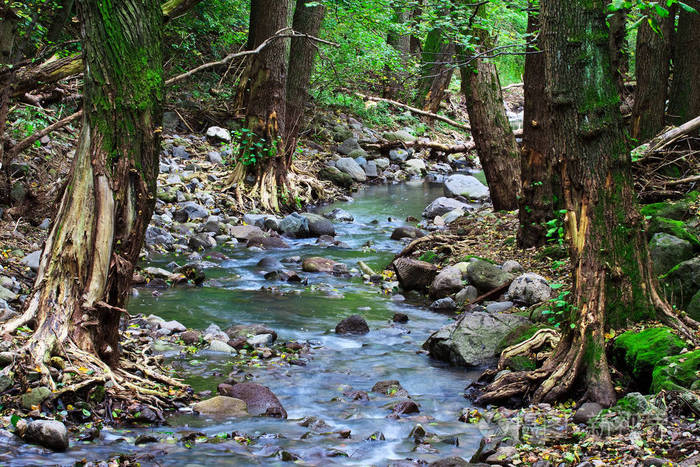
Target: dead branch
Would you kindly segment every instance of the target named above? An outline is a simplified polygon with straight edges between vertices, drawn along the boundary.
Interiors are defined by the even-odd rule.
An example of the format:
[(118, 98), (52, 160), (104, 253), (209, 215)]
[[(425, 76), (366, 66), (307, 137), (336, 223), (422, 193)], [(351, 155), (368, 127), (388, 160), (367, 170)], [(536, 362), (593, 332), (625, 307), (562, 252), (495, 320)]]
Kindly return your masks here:
[(658, 135), (645, 145), (639, 147), (634, 151), (643, 151), (643, 155), (642, 158), (649, 154), (660, 150), (684, 136), (688, 135), (694, 131), (700, 129), (700, 115), (679, 126), (666, 130)]
[(694, 175), (696, 176), (692, 176), (675, 180), (670, 180), (663, 183), (666, 185), (673, 185), (687, 183), (698, 181), (700, 181), (700, 175)]
[(12, 157), (31, 146), (32, 144), (46, 135), (67, 125), (81, 117), (83, 112), (82, 110), (52, 124), (28, 137), (11, 147), (8, 152), (8, 156)]

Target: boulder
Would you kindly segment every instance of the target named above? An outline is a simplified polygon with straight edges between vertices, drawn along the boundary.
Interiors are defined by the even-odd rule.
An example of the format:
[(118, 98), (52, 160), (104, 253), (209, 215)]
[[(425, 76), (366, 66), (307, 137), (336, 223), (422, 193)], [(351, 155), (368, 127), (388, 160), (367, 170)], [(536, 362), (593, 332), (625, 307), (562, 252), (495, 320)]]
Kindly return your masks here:
[(405, 170), (410, 174), (420, 175), (424, 171), (426, 170), (426, 166), (425, 162), (421, 159), (413, 158), (415, 159), (410, 159), (405, 162)]
[(327, 219), (320, 215), (311, 213), (303, 213), (302, 216), (307, 219), (308, 225), (309, 234), (314, 237), (319, 237), (325, 235), (333, 237), (337, 234), (336, 233), (333, 224)]
[(396, 272), (398, 281), (404, 290), (424, 290), (432, 283), (437, 273), (437, 267), (431, 263), (404, 257), (400, 257), (393, 262), (393, 267)]
[(336, 167), (341, 171), (351, 176), (354, 181), (361, 182), (365, 182), (367, 178), (365, 173), (361, 166), (353, 159), (348, 157), (339, 159), (336, 163)]
[(423, 217), (430, 219), (446, 214), (456, 209), (461, 209), (466, 211), (471, 207), (467, 204), (456, 200), (452, 198), (443, 197), (439, 197), (427, 206), (423, 212)]
[(226, 384), (220, 384), (218, 388), (219, 393), (225, 396), (242, 400), (247, 406), (248, 413), (252, 415), (261, 415), (286, 419), (288, 414), (276, 396), (268, 387), (256, 383), (246, 382), (232, 385)]
[(700, 321), (700, 290), (698, 290), (693, 296), (687, 306), (686, 311), (689, 316), (696, 321)]
[(510, 285), (506, 295), (508, 299), (525, 305), (530, 306), (550, 299), (552, 290), (545, 278), (535, 273), (526, 273), (516, 277)]
[(379, 176), (379, 170), (377, 164), (373, 161), (369, 161), (363, 168), (365, 171), (366, 176), (369, 178), (375, 178)]
[(193, 405), (193, 409), (198, 413), (222, 417), (240, 417), (249, 415), (246, 402), (238, 398), (222, 395), (220, 395), (197, 403)]
[(294, 238), (302, 238), (309, 237), (310, 233), (309, 220), (305, 217), (298, 213), (293, 213), (280, 220), (279, 226), (283, 233), (288, 236)]
[(346, 139), (339, 145), (338, 150), (339, 154), (348, 155), (357, 150), (363, 150), (359, 144), (358, 139), (353, 137), (350, 137)]
[(450, 266), (444, 269), (437, 274), (430, 287), (429, 292), (430, 297), (434, 299), (439, 299), (460, 291), (462, 288), (462, 273), (458, 268)]
[(392, 232), (391, 237), (392, 240), (400, 240), (406, 238), (414, 239), (423, 237), (426, 234), (421, 230), (412, 226), (402, 226), (398, 227)]
[(475, 286), (480, 293), (485, 293), (508, 284), (513, 280), (514, 275), (503, 271), (495, 265), (485, 260), (478, 259), (469, 263), (466, 271), (466, 275), (470, 284)]
[(489, 198), (489, 189), (476, 178), (472, 176), (460, 174), (455, 174), (450, 176), (445, 180), (444, 187), (445, 196), (454, 197), (461, 196), (468, 199), (477, 200), (484, 200)]
[(678, 264), (693, 257), (693, 246), (690, 242), (665, 233), (655, 233), (651, 239), (649, 244), (649, 248), (654, 272), (657, 276), (666, 273)]
[(68, 432), (66, 427), (62, 422), (53, 420), (36, 420), (28, 423), (24, 422), (17, 425), (17, 431), (24, 440), (30, 443), (37, 444), (59, 452), (65, 451), (69, 446)]
[(348, 174), (342, 171), (335, 167), (325, 167), (318, 171), (318, 177), (322, 180), (326, 180), (330, 181), (337, 186), (345, 188), (349, 188), (353, 183), (353, 178)]
[(358, 315), (352, 315), (338, 323), (334, 331), (338, 334), (348, 334), (361, 335), (366, 334), (370, 331), (368, 325), (366, 321), (362, 316)]
[(681, 262), (660, 278), (667, 298), (672, 299), (675, 304), (681, 309), (686, 309), (691, 300), (700, 288), (700, 256)]
[(233, 354), (236, 353), (236, 350), (225, 342), (221, 340), (212, 340), (209, 344), (208, 350), (212, 352), (216, 352)]
[(664, 358), (657, 364), (653, 371), (652, 378), (651, 391), (655, 393), (662, 390), (673, 391), (683, 391), (687, 389), (694, 391), (700, 390), (700, 379), (698, 375), (700, 371), (700, 348), (691, 352)]
[(196, 251), (199, 250), (205, 250), (216, 247), (217, 244), (215, 239), (207, 233), (199, 233), (189, 238), (188, 243), (188, 247)]
[(347, 266), (330, 259), (321, 257), (306, 257), (302, 262), (302, 270), (306, 272), (342, 273), (347, 272)]
[(175, 241), (174, 237), (167, 231), (159, 227), (149, 225), (146, 230), (145, 239), (145, 244), (148, 246), (160, 246), (164, 247), (168, 249), (172, 248)]
[(573, 416), (574, 423), (581, 424), (587, 424), (589, 420), (595, 416), (603, 410), (602, 405), (594, 402), (585, 402), (577, 409)]
[(416, 137), (404, 130), (400, 130), (396, 131), (386, 132), (381, 136), (389, 142), (412, 142), (416, 140)]
[(398, 380), (384, 380), (376, 382), (372, 388), (371, 387), (371, 392), (380, 394), (391, 397), (409, 397), (408, 393), (402, 386)]
[(493, 314), (482, 312), (472, 312), (464, 314), (455, 322), (445, 326), (431, 335), (423, 346), (433, 358), (451, 363), (456, 365), (469, 367), (486, 365), (495, 361), (497, 348), (499, 344), (512, 330), (530, 322), (525, 318), (518, 315), (497, 313)]
[(400, 401), (393, 405), (392, 410), (393, 413), (399, 415), (419, 413), (420, 411), (418, 404), (414, 401), (410, 399), (406, 399), (401, 401)]
[(227, 143), (231, 142), (231, 137), (230, 132), (226, 129), (216, 126), (212, 126), (207, 129), (206, 136), (211, 140), (215, 142), (223, 142)]

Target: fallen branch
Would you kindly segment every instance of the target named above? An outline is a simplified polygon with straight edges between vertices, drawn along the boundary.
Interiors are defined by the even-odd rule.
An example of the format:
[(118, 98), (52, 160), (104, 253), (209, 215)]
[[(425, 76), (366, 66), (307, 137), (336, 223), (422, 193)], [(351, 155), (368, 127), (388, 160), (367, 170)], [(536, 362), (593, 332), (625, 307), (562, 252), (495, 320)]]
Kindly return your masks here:
[(696, 176), (692, 176), (680, 179), (674, 180), (670, 180), (663, 183), (666, 185), (673, 185), (687, 183), (698, 181), (700, 181), (700, 175), (694, 175)]
[(524, 85), (524, 83), (515, 83), (506, 86), (502, 88), (502, 92), (503, 91), (513, 88), (519, 87), (523, 87)]
[(466, 131), (471, 131), (471, 127), (468, 125), (462, 124), (443, 116), (413, 107), (394, 100), (366, 95), (355, 91), (354, 94), (366, 100), (377, 102), (384, 102), (397, 107), (406, 109), (414, 113), (447, 123), (447, 124)]
[(30, 147), (32, 144), (46, 135), (65, 126), (81, 117), (83, 112), (82, 110), (52, 124), (28, 137), (11, 147), (8, 152), (8, 156), (12, 157), (16, 155), (20, 152)]
[(507, 290), (511, 283), (508, 283), (501, 286), (491, 290), (477, 297), (473, 300), (466, 304), (466, 307), (470, 307), (479, 303), (491, 297), (500, 295), (502, 292)]
[(637, 161), (637, 162), (650, 154), (660, 150), (672, 143), (696, 130), (700, 129), (700, 115), (677, 127), (672, 128), (661, 133), (647, 143), (640, 146), (632, 151), (641, 154)]

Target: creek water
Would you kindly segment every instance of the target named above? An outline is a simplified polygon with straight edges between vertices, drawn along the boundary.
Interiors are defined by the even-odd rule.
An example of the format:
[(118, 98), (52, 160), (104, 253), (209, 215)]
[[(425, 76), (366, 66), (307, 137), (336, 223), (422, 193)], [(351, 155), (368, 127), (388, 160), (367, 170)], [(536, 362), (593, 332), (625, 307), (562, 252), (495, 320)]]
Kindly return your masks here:
[[(219, 465), (283, 465), (278, 451), (286, 450), (311, 465), (383, 465), (406, 458), (430, 461), (454, 455), (470, 458), (483, 435), (477, 426), (457, 421), (461, 409), (470, 404), (462, 395), (467, 382), (479, 373), (450, 367), (418, 352), (429, 334), (450, 321), (450, 317), (429, 311), (423, 298), (409, 295), (406, 301), (395, 301), (378, 287), (365, 284), (358, 278), (348, 279), (322, 274), (306, 274), (308, 285), (269, 282), (256, 265), (262, 257), (325, 256), (354, 267), (360, 259), (380, 271), (404, 245), (389, 239), (391, 231), (409, 216), (419, 217), (424, 207), (442, 194), (442, 185), (414, 182), (395, 185), (371, 186), (356, 194), (353, 202), (336, 203), (319, 209), (324, 212), (340, 206), (354, 215), (354, 223), (335, 223), (338, 239), (350, 245), (350, 249), (325, 248), (315, 244), (315, 239), (289, 240), (290, 250), (252, 251), (242, 247), (221, 251), (230, 258), (207, 270), (207, 280), (201, 288), (170, 288), (157, 297), (145, 292), (131, 299), (129, 313), (154, 314), (199, 330), (213, 323), (225, 328), (233, 324), (261, 323), (277, 332), (280, 339), (311, 343), (312, 350), (306, 366), (282, 366), (277, 370), (249, 368), (253, 381), (269, 387), (276, 394), (288, 412), (288, 420), (260, 417), (220, 419), (184, 414), (170, 418), (166, 426), (154, 428), (104, 428), (100, 438), (91, 442), (71, 441), (71, 448), (65, 453), (49, 453), (26, 445), (9, 457), (0, 455), (0, 462), (17, 465), (72, 464), (80, 459), (97, 460), (120, 454), (152, 453), (158, 465), (208, 466)], [(167, 347), (162, 349), (182, 377), (197, 391), (212, 390), (232, 371), (231, 357), (204, 351), (188, 356)], [(369, 391), (378, 380), (397, 379), (420, 407), (420, 414), (393, 419), (387, 418), (396, 399), (370, 393), (370, 401), (348, 401), (342, 394), (349, 389)], [(179, 439), (193, 430), (211, 436), (234, 431), (247, 434), (253, 441), (249, 446), (229, 439), (197, 443), (188, 448)], [(335, 324), (351, 314), (362, 314), (372, 330), (365, 336), (339, 336), (334, 333)], [(419, 421), (428, 433), (435, 433), (442, 441), (432, 443), (432, 448), (418, 447), (409, 434)], [(330, 426), (316, 431), (298, 425), (301, 418), (315, 415)], [(155, 434), (160, 442), (136, 447), (133, 440), (141, 434)], [(390, 321), (395, 311), (409, 315), (408, 323), (396, 326)], [(351, 439), (340, 439), (334, 432), (351, 429)], [(367, 440), (375, 432), (383, 433), (385, 440)], [(163, 265), (173, 258), (164, 258), (153, 265)], [(275, 291), (260, 289), (274, 287)]]

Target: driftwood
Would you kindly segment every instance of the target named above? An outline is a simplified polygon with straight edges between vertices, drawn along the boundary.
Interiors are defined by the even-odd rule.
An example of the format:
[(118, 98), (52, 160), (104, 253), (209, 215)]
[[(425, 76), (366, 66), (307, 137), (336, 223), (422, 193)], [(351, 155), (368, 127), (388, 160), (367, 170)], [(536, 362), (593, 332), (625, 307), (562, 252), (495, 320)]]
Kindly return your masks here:
[(677, 141), (681, 138), (691, 133), (696, 130), (700, 129), (700, 116), (698, 116), (693, 119), (677, 127), (672, 128), (663, 132), (647, 143), (648, 147), (644, 151), (645, 154), (656, 152)]

